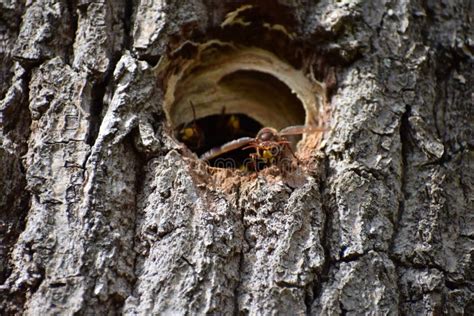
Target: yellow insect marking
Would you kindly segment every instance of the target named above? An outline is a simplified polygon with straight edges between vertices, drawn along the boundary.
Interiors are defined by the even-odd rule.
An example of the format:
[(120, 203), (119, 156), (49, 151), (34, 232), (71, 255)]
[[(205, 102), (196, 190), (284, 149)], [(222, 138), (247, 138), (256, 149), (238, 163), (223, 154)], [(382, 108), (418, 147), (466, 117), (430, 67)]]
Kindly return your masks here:
[(266, 149), (262, 151), (264, 152), (263, 153), (262, 157), (265, 161), (269, 161), (271, 162), (273, 158), (273, 156), (270, 150)]
[(183, 137), (182, 135), (182, 140), (184, 140), (186, 141), (194, 137), (195, 133), (194, 129), (190, 127), (186, 128), (185, 127), (182, 131)]
[(240, 128), (240, 122), (238, 118), (234, 115), (231, 115), (231, 118), (230, 116), (228, 124), (235, 130), (239, 130)]

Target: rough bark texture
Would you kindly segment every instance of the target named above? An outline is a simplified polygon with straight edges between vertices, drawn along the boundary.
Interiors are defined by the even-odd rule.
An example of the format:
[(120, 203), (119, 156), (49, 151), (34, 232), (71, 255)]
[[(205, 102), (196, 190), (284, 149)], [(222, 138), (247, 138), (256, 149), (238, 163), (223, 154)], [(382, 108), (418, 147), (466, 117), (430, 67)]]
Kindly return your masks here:
[(320, 315), (351, 314), (445, 314), (449, 315), (474, 314), (473, 109), (474, 8), (471, 1), (303, 1), (259, 2), (269, 14), (293, 15), (293, 30), (297, 39), (307, 42), (335, 71), (337, 85), (331, 91), (332, 128), (318, 157), (300, 184), (290, 185), (281, 177), (267, 174), (244, 178), (229, 173), (232, 184), (193, 168), (196, 159), (169, 136), (162, 108), (162, 92), (153, 66), (163, 54), (186, 39), (207, 40), (235, 3), (230, 1), (65, 1), (45, 0), (26, 2), (0, 1), (0, 309), (2, 313), (49, 314), (152, 314), (305, 314)]

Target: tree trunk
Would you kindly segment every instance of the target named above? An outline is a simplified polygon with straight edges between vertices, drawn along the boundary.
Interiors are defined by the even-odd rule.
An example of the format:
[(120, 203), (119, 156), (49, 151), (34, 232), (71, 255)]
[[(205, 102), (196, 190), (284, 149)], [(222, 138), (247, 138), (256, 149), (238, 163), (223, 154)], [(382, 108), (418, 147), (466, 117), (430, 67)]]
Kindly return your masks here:
[[(323, 315), (348, 314), (474, 314), (473, 115), (473, 4), (468, 1), (318, 1), (256, 1), (250, 8), (231, 1), (66, 1), (40, 0), (31, 2), (17, 1), (0, 2), (0, 263), (0, 312), (7, 314), (253, 314), (300, 314)], [(164, 104), (173, 71), (161, 72), (165, 59), (171, 64), (183, 56), (175, 53), (215, 39), (231, 42), (240, 47), (261, 47), (321, 82), (320, 96), (331, 117), (321, 146), (312, 146), (297, 182), (274, 166), (258, 172), (210, 168), (175, 138), (171, 117)], [(290, 61), (290, 53), (301, 54), (305, 63)], [(266, 95), (267, 104), (279, 102)]]

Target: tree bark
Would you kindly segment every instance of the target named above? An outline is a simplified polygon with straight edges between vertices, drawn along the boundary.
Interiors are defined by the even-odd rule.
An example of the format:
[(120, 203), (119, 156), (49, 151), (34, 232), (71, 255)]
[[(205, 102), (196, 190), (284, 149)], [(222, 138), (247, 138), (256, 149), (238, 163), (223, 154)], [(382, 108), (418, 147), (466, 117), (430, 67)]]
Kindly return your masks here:
[(213, 39), (229, 12), (239, 7), (232, 1), (66, 1), (42, 0), (26, 3), (20, 0), (0, 2), (0, 312), (7, 314), (252, 314), (306, 314), (317, 315), (354, 314), (444, 314), (451, 315), (474, 314), (473, 110), (474, 58), (473, 4), (468, 1), (318, 1), (255, 1), (276, 26), (290, 15), (292, 36), (316, 57), (311, 66), (327, 87), (332, 124), (320, 149), (314, 148), (310, 167), (300, 182), (287, 181), (283, 175), (266, 173), (243, 176), (231, 170), (212, 172), (172, 137), (163, 108), (164, 91), (157, 74), (157, 62), (187, 40), (201, 42)]

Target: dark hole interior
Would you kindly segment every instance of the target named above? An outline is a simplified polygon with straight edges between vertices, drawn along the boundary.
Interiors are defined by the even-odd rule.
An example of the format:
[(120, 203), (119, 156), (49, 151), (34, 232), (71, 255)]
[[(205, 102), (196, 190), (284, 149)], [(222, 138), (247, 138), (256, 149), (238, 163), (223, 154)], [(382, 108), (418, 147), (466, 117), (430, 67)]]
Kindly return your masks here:
[[(176, 130), (178, 139), (199, 156), (214, 148), (217, 148), (228, 142), (244, 137), (255, 137), (257, 133), (263, 126), (255, 120), (244, 114), (220, 114), (218, 115), (211, 115), (180, 126)], [(241, 148), (221, 155), (209, 161), (209, 165), (214, 167), (239, 168), (245, 164), (253, 150), (249, 149), (243, 150)], [(225, 162), (225, 167), (222, 163)]]
[[(176, 121), (183, 122), (186, 116), (185, 123), (179, 124), (175, 130), (175, 137), (200, 157), (211, 149), (218, 156), (206, 162), (211, 166), (221, 168), (238, 169), (242, 167), (247, 170), (257, 171), (276, 162), (275, 159), (259, 156), (255, 159), (256, 148), (243, 150), (244, 141), (242, 147), (226, 153), (219, 153), (219, 149), (225, 144), (243, 137), (249, 137), (254, 138), (263, 125), (281, 130), (286, 127), (305, 124), (306, 113), (303, 104), (290, 87), (278, 78), (273, 75), (264, 72), (251, 70), (237, 70), (223, 76), (216, 82), (211, 84), (202, 78), (202, 74), (206, 69), (197, 70), (193, 69), (193, 76), (188, 76), (182, 85), (178, 86), (175, 95), (175, 105), (172, 109), (171, 115)], [(286, 137), (294, 151), (297, 141), (301, 140), (301, 135)], [(202, 117), (204, 113), (216, 113)], [(262, 151), (257, 152), (263, 155)]]

